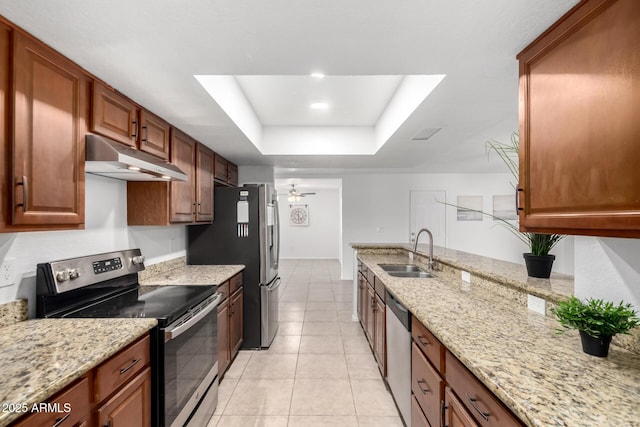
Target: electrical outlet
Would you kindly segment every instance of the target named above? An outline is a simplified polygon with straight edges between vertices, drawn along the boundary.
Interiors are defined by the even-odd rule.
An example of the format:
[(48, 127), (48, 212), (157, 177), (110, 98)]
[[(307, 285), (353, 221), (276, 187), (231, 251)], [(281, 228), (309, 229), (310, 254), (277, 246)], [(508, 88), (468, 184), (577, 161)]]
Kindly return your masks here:
[(461, 271), (461, 280), (467, 283), (470, 283), (471, 281), (471, 276), (470, 272), (465, 271)]
[(5, 259), (0, 266), (0, 286), (8, 286), (14, 283), (15, 277), (15, 259)]
[(528, 309), (540, 314), (545, 315), (546, 307), (546, 301), (543, 299), (532, 295), (527, 293), (527, 303)]

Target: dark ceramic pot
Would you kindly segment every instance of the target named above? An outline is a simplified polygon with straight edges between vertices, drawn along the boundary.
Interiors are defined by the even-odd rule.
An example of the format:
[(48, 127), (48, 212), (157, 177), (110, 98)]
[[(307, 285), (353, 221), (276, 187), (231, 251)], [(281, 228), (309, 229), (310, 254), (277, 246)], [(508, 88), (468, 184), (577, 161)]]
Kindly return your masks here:
[(532, 277), (543, 278), (549, 278), (551, 273), (553, 263), (555, 259), (555, 255), (534, 255), (530, 253), (524, 253), (523, 256), (525, 260), (528, 276)]
[(607, 357), (612, 337), (610, 336), (593, 337), (581, 330), (579, 331), (581, 339), (583, 351), (588, 354), (599, 357)]

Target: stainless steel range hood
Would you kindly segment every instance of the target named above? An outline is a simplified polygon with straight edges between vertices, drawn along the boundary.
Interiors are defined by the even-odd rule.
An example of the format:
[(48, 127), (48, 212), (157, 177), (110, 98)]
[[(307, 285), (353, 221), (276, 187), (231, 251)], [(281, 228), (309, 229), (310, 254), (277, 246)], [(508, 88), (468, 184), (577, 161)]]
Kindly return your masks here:
[(148, 154), (103, 137), (89, 133), (86, 137), (86, 155), (85, 172), (126, 181), (188, 181), (187, 175), (174, 165)]

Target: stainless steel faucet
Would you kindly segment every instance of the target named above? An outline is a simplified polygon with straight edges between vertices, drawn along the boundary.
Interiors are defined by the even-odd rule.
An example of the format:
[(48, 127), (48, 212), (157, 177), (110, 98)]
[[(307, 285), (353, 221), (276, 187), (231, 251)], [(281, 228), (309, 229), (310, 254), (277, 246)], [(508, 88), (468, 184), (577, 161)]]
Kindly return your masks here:
[(433, 236), (431, 232), (426, 228), (421, 228), (423, 229), (420, 229), (416, 236), (413, 251), (415, 253), (417, 253), (417, 247), (420, 235), (425, 231), (428, 235), (430, 240), (429, 245), (429, 269), (433, 270), (434, 265), (433, 256)]

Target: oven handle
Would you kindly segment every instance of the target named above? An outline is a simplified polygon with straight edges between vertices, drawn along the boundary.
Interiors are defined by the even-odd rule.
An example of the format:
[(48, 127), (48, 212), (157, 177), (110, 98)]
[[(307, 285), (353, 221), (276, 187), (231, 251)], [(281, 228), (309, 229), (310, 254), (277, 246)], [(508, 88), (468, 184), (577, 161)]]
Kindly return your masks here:
[(195, 315), (192, 312), (175, 322), (176, 326), (170, 329), (165, 330), (165, 343), (176, 338), (196, 324), (206, 316), (218, 306), (222, 298), (221, 293), (216, 293), (215, 295), (202, 303), (191, 311), (197, 311)]

